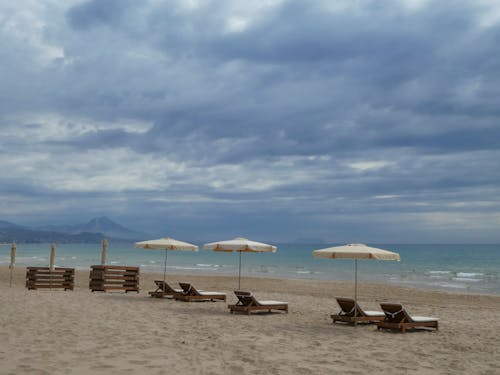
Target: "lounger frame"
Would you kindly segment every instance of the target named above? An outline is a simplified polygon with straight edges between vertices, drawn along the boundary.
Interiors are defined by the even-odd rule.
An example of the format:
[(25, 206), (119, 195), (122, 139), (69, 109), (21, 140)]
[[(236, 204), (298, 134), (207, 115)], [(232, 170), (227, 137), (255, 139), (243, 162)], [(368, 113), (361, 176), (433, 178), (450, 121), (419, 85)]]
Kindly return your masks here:
[(174, 296), (175, 299), (187, 302), (198, 301), (216, 301), (220, 300), (222, 301), (226, 301), (226, 294), (208, 294), (211, 292), (204, 292), (200, 293), (192, 284), (188, 283), (179, 283), (179, 284), (183, 290), (183, 293), (175, 295)]
[(426, 321), (416, 321), (408, 314), (406, 310), (401, 304), (389, 303), (382, 303), (381, 306), (386, 315), (385, 320), (377, 323), (377, 330), (382, 329), (399, 330), (405, 334), (407, 329), (416, 328), (429, 328), (437, 330), (439, 329), (439, 325), (438, 320), (434, 318), (430, 318)]
[(245, 314), (249, 315), (253, 312), (264, 311), (270, 312), (273, 310), (283, 311), (288, 313), (288, 303), (284, 302), (279, 304), (275, 304), (269, 305), (261, 304), (250, 292), (236, 291), (234, 292), (238, 299), (237, 303), (233, 305), (227, 305), (231, 313), (238, 312), (247, 313)]
[[(363, 309), (356, 303), (354, 299), (348, 298), (339, 297), (335, 299), (341, 308), (341, 311), (337, 314), (332, 314), (331, 317), (334, 323), (339, 322), (351, 324), (358, 323), (365, 323), (367, 324), (379, 322), (384, 320), (385, 316), (383, 312), (380, 312), (380, 316), (371, 316), (367, 315)], [(354, 309), (356, 305), (356, 318), (354, 315), (355, 310)]]
[(151, 291), (150, 290), (149, 295), (154, 298), (173, 297), (176, 295), (178, 295), (182, 294), (182, 290), (177, 290), (171, 287), (168, 283), (163, 280), (154, 280), (155, 285), (156, 284), (157, 288), (155, 291)]

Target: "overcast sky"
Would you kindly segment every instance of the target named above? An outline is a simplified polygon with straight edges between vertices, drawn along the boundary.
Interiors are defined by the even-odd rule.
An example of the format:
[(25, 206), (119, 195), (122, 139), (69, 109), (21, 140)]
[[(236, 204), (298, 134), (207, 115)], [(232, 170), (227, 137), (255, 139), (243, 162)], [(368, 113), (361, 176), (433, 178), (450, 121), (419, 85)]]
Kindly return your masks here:
[(352, 0), (172, 1), (99, 0), (79, 1), (0, 0), (0, 219), (26, 225), (80, 223), (102, 214), (135, 230), (187, 240), (220, 240), (242, 235), (264, 241), (388, 242), (500, 242), (500, 3), (495, 1)]

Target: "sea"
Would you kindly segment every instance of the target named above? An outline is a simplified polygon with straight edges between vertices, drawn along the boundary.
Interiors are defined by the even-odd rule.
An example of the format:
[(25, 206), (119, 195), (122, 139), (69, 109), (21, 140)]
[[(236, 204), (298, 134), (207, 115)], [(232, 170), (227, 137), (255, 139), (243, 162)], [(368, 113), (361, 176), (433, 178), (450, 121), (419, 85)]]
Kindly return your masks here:
[[(496, 244), (422, 244), (367, 244), (399, 253), (402, 261), (359, 260), (358, 265), (358, 281), (383, 283), (402, 286), (471, 293), (500, 295), (500, 245)], [(275, 244), (278, 248), (277, 253), (242, 253), (241, 266), (242, 276), (349, 281), (354, 279), (354, 260), (313, 258), (311, 251), (339, 244)], [(203, 250), (201, 243), (199, 252), (168, 251), (167, 274), (233, 275), (237, 278), (239, 261), (237, 253), (222, 253)], [(107, 264), (118, 265), (140, 266), (141, 272), (154, 273), (163, 273), (164, 268), (165, 250), (134, 249), (133, 243), (110, 242), (108, 246)], [(84, 270), (95, 264), (100, 264), (101, 244), (57, 244), (56, 249), (56, 266), (74, 268)], [(17, 244), (16, 267), (37, 266), (47, 266), (49, 261), (50, 244)], [(10, 262), (10, 245), (0, 245), (0, 266), (7, 266)]]

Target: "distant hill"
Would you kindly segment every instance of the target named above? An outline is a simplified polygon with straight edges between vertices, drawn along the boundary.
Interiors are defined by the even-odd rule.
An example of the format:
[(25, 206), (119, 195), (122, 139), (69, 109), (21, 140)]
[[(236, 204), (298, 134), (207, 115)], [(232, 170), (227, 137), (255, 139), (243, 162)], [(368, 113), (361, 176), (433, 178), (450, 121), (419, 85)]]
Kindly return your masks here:
[(13, 223), (6, 221), (0, 220), (0, 229), (18, 228), (23, 228), (23, 227)]
[(102, 233), (111, 237), (122, 238), (131, 238), (136, 239), (139, 234), (121, 225), (114, 222), (106, 217), (98, 217), (94, 218), (87, 223), (78, 226), (78, 233), (88, 232), (95, 233)]
[(89, 222), (79, 224), (58, 226), (54, 225), (39, 227), (36, 229), (54, 231), (69, 234), (92, 233), (100, 233), (106, 236), (118, 239), (136, 240), (142, 238), (142, 234), (134, 231), (114, 222), (105, 216), (92, 218)]
[(50, 242), (59, 243), (99, 243), (104, 237), (104, 235), (99, 233), (82, 233), (73, 235), (50, 231), (33, 230), (20, 227), (15, 227), (11, 228), (0, 228), (0, 242), (5, 243), (15, 242), (18, 243), (46, 243)]
[(64, 243), (97, 243), (105, 238), (117, 241), (128, 241), (142, 239), (144, 236), (114, 222), (106, 217), (97, 217), (86, 223), (73, 225), (64, 225), (60, 226), (54, 225), (49, 225), (32, 228), (15, 224), (7, 221), (0, 220), (0, 242), (14, 242), (45, 243), (49, 242)]

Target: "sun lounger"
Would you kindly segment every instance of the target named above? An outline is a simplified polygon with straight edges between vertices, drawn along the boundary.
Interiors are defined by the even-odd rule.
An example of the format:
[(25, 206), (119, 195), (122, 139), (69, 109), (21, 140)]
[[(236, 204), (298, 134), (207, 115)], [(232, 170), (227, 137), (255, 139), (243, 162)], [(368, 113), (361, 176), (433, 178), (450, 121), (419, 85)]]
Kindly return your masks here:
[(288, 302), (276, 301), (269, 300), (267, 301), (258, 301), (250, 292), (236, 291), (234, 292), (238, 299), (237, 303), (233, 305), (229, 305), (228, 307), (231, 313), (238, 312), (245, 312), (249, 316), (251, 312), (258, 311), (266, 311), (271, 312), (271, 310), (279, 310), (284, 311), (288, 313)]
[(408, 328), (418, 328), (416, 327), (433, 328), (438, 330), (438, 318), (415, 316), (410, 316), (401, 304), (389, 303), (382, 303), (381, 307), (385, 314), (385, 318), (382, 322), (377, 322), (377, 329), (385, 328), (386, 329), (394, 329), (399, 330), (404, 334)]
[(213, 292), (198, 290), (192, 285), (188, 283), (178, 283), (184, 291), (180, 294), (174, 295), (175, 300), (180, 300), (188, 302), (195, 301), (214, 301), (219, 300), (226, 301), (226, 293)]
[[(356, 303), (354, 299), (348, 298), (342, 298), (338, 297), (340, 298), (336, 298), (337, 302), (342, 310), (337, 314), (332, 314), (331, 317), (333, 319), (333, 323), (342, 322), (351, 324), (358, 323), (374, 323), (378, 321), (382, 321), (385, 317), (384, 313), (380, 311), (368, 311), (364, 310)], [(356, 311), (356, 317), (354, 316)]]
[(154, 291), (150, 291), (149, 294), (151, 297), (160, 298), (168, 296), (172, 297), (178, 294), (182, 294), (183, 290), (178, 288), (173, 288), (166, 282), (162, 280), (154, 280), (155, 284), (157, 285), (157, 289)]

